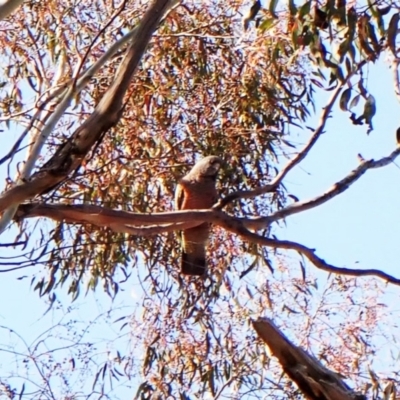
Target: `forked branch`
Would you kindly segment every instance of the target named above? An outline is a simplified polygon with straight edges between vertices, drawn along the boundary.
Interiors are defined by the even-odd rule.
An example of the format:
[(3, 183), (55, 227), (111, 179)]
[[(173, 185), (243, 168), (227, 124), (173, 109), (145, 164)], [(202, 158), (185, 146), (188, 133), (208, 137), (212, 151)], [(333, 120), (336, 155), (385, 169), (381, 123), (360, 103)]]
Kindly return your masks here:
[(15, 186), (4, 193), (0, 197), (0, 213), (8, 208), (21, 203), (42, 193), (63, 181), (69, 173), (77, 169), (88, 152), (103, 136), (107, 131), (117, 123), (121, 115), (124, 95), (149, 42), (161, 19), (170, 8), (175, 4), (175, 0), (155, 0), (149, 8), (137, 29), (113, 82), (93, 112), (88, 118), (58, 150), (52, 158), (28, 181)]
[(266, 217), (255, 218), (254, 223), (260, 222), (260, 228), (268, 226), (273, 222), (284, 218), (294, 214), (314, 208), (323, 204), (345, 191), (363, 175), (367, 172), (367, 170), (379, 168), (391, 164), (400, 154), (400, 146), (390, 154), (390, 155), (377, 160), (362, 160), (359, 166), (342, 179), (334, 184), (331, 188), (321, 195), (309, 200), (301, 201), (295, 203)]
[(74, 223), (88, 223), (98, 226), (105, 226), (115, 231), (138, 235), (151, 235), (194, 227), (204, 222), (213, 223), (239, 236), (243, 239), (250, 242), (276, 249), (293, 250), (304, 256), (316, 267), (327, 272), (332, 273), (353, 276), (375, 276), (396, 285), (400, 285), (400, 279), (394, 277), (379, 270), (373, 269), (352, 269), (333, 266), (315, 254), (315, 250), (298, 243), (290, 241), (283, 241), (262, 236), (249, 230), (246, 225), (252, 226), (252, 220), (233, 217), (219, 210), (189, 210), (149, 214), (145, 214), (114, 210), (98, 206), (84, 205), (51, 205), (36, 203), (20, 205), (17, 214), (17, 218), (47, 217), (57, 221), (64, 221)]

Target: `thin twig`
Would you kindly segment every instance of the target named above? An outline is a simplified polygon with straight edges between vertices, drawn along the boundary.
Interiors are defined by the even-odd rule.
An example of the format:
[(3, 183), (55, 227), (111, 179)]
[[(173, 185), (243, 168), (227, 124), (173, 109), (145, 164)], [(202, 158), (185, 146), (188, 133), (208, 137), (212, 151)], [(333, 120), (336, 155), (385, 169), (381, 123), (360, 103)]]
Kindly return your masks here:
[(400, 286), (400, 279), (377, 269), (353, 269), (333, 266), (315, 254), (315, 249), (312, 249), (296, 242), (288, 241), (282, 241), (273, 239), (265, 238), (249, 231), (244, 229), (239, 231), (233, 230), (232, 231), (239, 234), (243, 238), (251, 242), (277, 249), (293, 250), (303, 255), (316, 267), (327, 272), (336, 274), (354, 276), (375, 276), (387, 282)]
[(273, 222), (294, 214), (317, 207), (345, 191), (363, 175), (370, 169), (379, 168), (391, 164), (400, 154), (400, 146), (388, 156), (375, 161), (376, 160), (363, 160), (358, 167), (351, 172), (341, 180), (337, 182), (327, 191), (321, 195), (310, 200), (300, 201), (293, 204), (266, 217), (255, 218), (254, 224), (260, 223), (260, 228), (264, 226), (265, 227), (269, 225)]

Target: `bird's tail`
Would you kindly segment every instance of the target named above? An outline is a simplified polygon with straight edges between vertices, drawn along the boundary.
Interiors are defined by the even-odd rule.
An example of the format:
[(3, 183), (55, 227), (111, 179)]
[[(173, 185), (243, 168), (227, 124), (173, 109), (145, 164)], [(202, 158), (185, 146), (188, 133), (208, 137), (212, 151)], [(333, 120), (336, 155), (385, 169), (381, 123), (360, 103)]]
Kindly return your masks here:
[(184, 250), (182, 254), (181, 265), (181, 270), (182, 274), (190, 275), (195, 276), (200, 276), (204, 274), (206, 270), (206, 261), (205, 256), (199, 257), (198, 255), (186, 253)]

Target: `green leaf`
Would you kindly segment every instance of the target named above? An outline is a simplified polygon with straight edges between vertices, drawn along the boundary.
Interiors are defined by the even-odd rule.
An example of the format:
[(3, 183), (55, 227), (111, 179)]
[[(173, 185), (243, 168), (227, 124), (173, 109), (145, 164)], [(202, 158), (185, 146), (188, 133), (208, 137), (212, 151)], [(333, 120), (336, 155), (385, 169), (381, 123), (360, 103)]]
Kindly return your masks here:
[(350, 47), (350, 43), (349, 39), (345, 39), (344, 41), (340, 43), (338, 50), (338, 54), (340, 58), (339, 61), (342, 62), (345, 54), (346, 54)]
[(273, 18), (269, 18), (265, 20), (264, 20), (259, 27), (260, 30), (263, 31), (267, 31), (272, 27), (273, 27), (276, 20)]
[(311, 78), (310, 81), (319, 88), (323, 88), (324, 87), (323, 84), (318, 81), (318, 80)]
[(363, 114), (367, 123), (371, 124), (372, 119), (373, 117), (376, 113), (376, 103), (375, 98), (371, 95), (369, 95), (364, 107), (364, 112)]
[(341, 67), (337, 67), (336, 72), (336, 74), (338, 78), (341, 82), (344, 82), (345, 78), (344, 77), (343, 71), (342, 71)]
[(297, 13), (297, 8), (294, 2), (294, 0), (289, 0), (289, 8), (290, 14), (291, 16), (295, 16)]
[(312, 71), (311, 73), (316, 76), (324, 80), (326, 80), (326, 78), (322, 72), (321, 69), (318, 68), (316, 71)]
[(344, 90), (341, 96), (339, 103), (341, 110), (346, 111), (348, 111), (348, 103), (351, 97), (351, 88), (347, 88), (349, 89)]
[(278, 18), (277, 14), (275, 12), (278, 2), (278, 0), (271, 0), (269, 6), (269, 11), (274, 18)]
[(258, 13), (261, 8), (261, 4), (260, 0), (256, 0), (253, 4), (249, 11), (249, 12), (246, 18), (244, 18), (243, 22), (245, 32), (248, 29), (250, 22), (254, 20)]
[(388, 7), (378, 8), (377, 7), (377, 12), (382, 16), (383, 16), (389, 13), (391, 9), (391, 5), (386, 6)]
[(373, 4), (371, 0), (368, 0), (368, 5), (371, 12), (373, 16), (373, 17), (377, 17), (379, 13), (377, 9), (374, 4)]
[(400, 15), (399, 13), (395, 13), (392, 17), (389, 24), (388, 31), (388, 43), (389, 47), (394, 55), (396, 56), (396, 40), (398, 25)]
[(368, 36), (370, 40), (375, 53), (379, 54), (381, 50), (381, 47), (378, 40), (376, 35), (374, 26), (370, 23), (367, 23), (366, 27), (367, 29)]
[(295, 48), (299, 47), (298, 46), (298, 42), (299, 30), (300, 30), (299, 25), (300, 22), (297, 20), (296, 20), (292, 28), (292, 42)]
[(383, 38), (385, 35), (385, 25), (384, 20), (380, 14), (376, 19), (377, 21), (377, 27), (378, 25), (379, 32)]
[(347, 56), (345, 59), (345, 64), (348, 75), (349, 74), (352, 72), (352, 67), (350, 59)]
[(351, 109), (357, 106), (361, 97), (360, 95), (356, 95), (352, 100), (350, 103), (349, 108), (350, 109)]
[(302, 18), (306, 15), (308, 15), (310, 14), (311, 6), (311, 1), (312, 0), (308, 1), (304, 4), (301, 7), (299, 11), (299, 17)]
[(332, 1), (330, 4), (330, 8), (329, 9), (330, 15), (332, 15), (338, 26), (345, 26), (347, 25), (346, 16), (346, 1), (342, 1), (338, 0), (336, 4), (336, 9), (334, 3), (332, 5)]
[(356, 50), (354, 45), (352, 44), (349, 49), (349, 54), (354, 64), (356, 57)]
[(376, 113), (376, 103), (375, 98), (371, 95), (369, 95), (364, 107), (364, 111), (363, 116), (366, 122), (369, 126), (367, 133), (368, 134), (373, 130), (372, 119), (373, 117)]
[(353, 41), (354, 35), (355, 35), (357, 19), (358, 18), (357, 13), (354, 9), (353, 7), (349, 9), (347, 13), (348, 29), (348, 39), (349, 41)]
[[(337, 80), (337, 76), (332, 68), (330, 75), (329, 86)], [(326, 90), (330, 90), (329, 88)]]
[(368, 4), (369, 4), (374, 18), (377, 22), (377, 24), (380, 34), (384, 37), (385, 33), (384, 21), (382, 17), (388, 13), (390, 11), (391, 7), (390, 5), (381, 9), (378, 9), (380, 8), (374, 6), (371, 2), (371, 0), (368, 0)]
[(358, 40), (360, 47), (363, 51), (366, 56), (369, 59), (373, 61), (377, 58), (377, 56), (372, 48), (369, 44), (368, 39), (368, 28), (367, 30), (368, 17), (366, 16), (362, 16), (359, 20), (358, 25), (357, 23)]

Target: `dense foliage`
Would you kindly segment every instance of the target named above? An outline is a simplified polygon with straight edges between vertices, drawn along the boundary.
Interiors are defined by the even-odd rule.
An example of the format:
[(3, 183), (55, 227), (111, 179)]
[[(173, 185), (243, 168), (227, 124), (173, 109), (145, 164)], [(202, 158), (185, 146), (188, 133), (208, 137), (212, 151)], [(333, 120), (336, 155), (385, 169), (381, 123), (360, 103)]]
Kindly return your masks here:
[[(376, 111), (375, 99), (367, 90), (363, 70), (384, 53), (397, 60), (396, 34), (399, 15), (395, 4), (386, 0), (359, 4), (343, 1), (270, 3), (231, 1), (187, 1), (173, 9), (163, 20), (152, 39), (128, 88), (120, 121), (105, 133), (86, 156), (84, 162), (62, 183), (39, 194), (34, 200), (48, 204), (93, 204), (115, 209), (147, 213), (172, 210), (176, 182), (200, 156), (215, 154), (225, 159), (217, 185), (222, 197), (238, 190), (249, 190), (269, 184), (302, 147), (294, 139), (299, 132), (320, 138), (317, 130), (308, 127), (310, 114), (321, 114), (323, 105), (315, 101), (315, 93), (337, 91), (339, 105), (355, 124), (366, 124), (366, 133), (373, 129), (372, 119)], [(384, 287), (374, 279), (318, 276), (289, 253), (255, 244), (216, 226), (209, 247), (210, 274), (206, 279), (186, 278), (179, 274), (180, 241), (176, 231), (152, 236), (133, 235), (74, 221), (41, 220), (16, 220), (12, 228), (20, 245), (14, 252), (15, 258), (2, 261), (3, 268), (37, 266), (31, 282), (35, 290), (55, 305), (57, 292), (68, 292), (74, 300), (90, 289), (114, 297), (122, 287), (140, 283), (138, 307), (117, 320), (130, 343), (129, 350), (112, 349), (118, 356), (101, 361), (92, 373), (93, 393), (116, 396), (111, 382), (125, 379), (134, 381), (138, 398), (256, 398), (291, 399), (303, 398), (293, 382), (282, 376), (280, 366), (257, 339), (248, 321), (267, 312), (300, 345), (316, 354), (335, 370), (350, 378), (361, 391), (369, 380), (367, 366), (374, 356), (376, 340), (386, 339), (375, 322), (387, 318), (385, 306), (378, 302)], [(134, 1), (92, 1), (68, 2), (56, 0), (48, 2), (29, 1), (1, 23), (0, 35), (2, 67), (0, 98), (2, 136), (14, 145), (0, 161), (8, 172), (6, 189), (11, 187), (27, 144), (36, 139), (60, 102), (61, 88), (77, 84), (77, 76), (97, 62), (107, 49), (140, 22), (148, 2)], [(74, 99), (47, 140), (35, 173), (45, 170), (47, 163), (93, 110), (114, 80), (127, 46), (121, 46)], [(296, 201), (281, 181), (274, 191), (228, 203), (224, 210), (237, 217), (267, 216)], [(70, 384), (73, 375), (86, 369), (90, 356), (90, 345), (85, 353), (72, 353), (75, 368), (56, 383), (67, 398), (90, 397), (86, 381), (78, 389)], [(36, 398), (53, 398), (48, 385), (40, 385)], [(273, 223), (258, 234), (271, 238), (276, 233)], [(57, 361), (45, 359), (49, 383), (57, 373), (48, 366)], [(22, 135), (13, 142), (13, 132)]]

